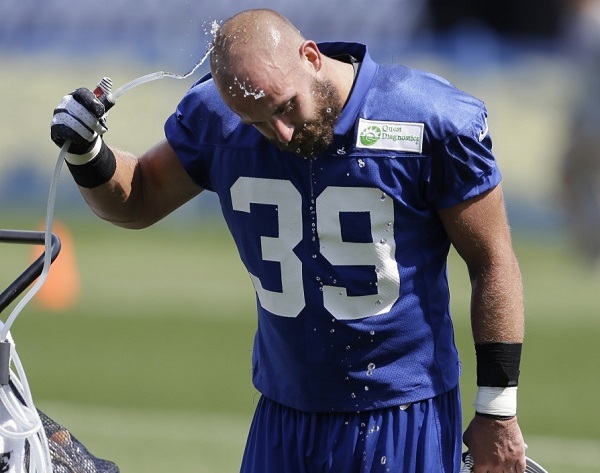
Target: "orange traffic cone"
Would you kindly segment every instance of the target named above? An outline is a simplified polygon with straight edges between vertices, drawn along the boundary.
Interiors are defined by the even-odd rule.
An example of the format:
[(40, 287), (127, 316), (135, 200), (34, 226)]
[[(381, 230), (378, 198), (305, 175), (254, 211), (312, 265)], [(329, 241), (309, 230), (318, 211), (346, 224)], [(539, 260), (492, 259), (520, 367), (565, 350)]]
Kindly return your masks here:
[[(54, 222), (53, 231), (59, 238), (61, 242), (61, 250), (58, 256), (50, 267), (46, 280), (33, 299), (38, 305), (45, 309), (55, 311), (61, 311), (66, 310), (74, 306), (78, 299), (80, 291), (80, 280), (73, 241), (70, 233), (66, 226), (58, 222)], [(37, 245), (34, 249), (33, 259), (38, 258), (43, 252), (43, 247)]]

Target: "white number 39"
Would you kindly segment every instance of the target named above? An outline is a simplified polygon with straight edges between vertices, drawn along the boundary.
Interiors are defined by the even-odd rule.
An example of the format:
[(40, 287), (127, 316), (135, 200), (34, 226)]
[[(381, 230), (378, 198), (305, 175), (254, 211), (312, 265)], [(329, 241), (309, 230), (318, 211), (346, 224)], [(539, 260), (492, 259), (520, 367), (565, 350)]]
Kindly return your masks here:
[[(395, 259), (394, 222), (393, 201), (376, 188), (328, 187), (320, 194), (315, 203), (316, 219), (320, 253), (334, 266), (361, 266), (374, 267), (377, 285), (375, 293), (367, 295), (349, 296), (344, 286), (322, 285), (324, 307), (337, 319), (357, 319), (387, 313), (399, 297), (400, 277)], [(250, 204), (264, 204), (277, 206), (278, 212), (278, 237), (261, 236), (262, 260), (278, 262), (281, 266), (282, 292), (266, 290), (257, 276), (249, 273), (262, 307), (274, 314), (286, 317), (296, 317), (305, 307), (304, 282), (302, 276), (302, 262), (293, 251), (302, 238), (302, 196), (290, 181), (244, 177), (240, 177), (231, 188), (232, 205), (234, 210), (250, 213)], [(341, 212), (355, 212), (368, 213), (370, 224), (371, 242), (351, 242), (342, 240), (342, 223), (340, 217)]]

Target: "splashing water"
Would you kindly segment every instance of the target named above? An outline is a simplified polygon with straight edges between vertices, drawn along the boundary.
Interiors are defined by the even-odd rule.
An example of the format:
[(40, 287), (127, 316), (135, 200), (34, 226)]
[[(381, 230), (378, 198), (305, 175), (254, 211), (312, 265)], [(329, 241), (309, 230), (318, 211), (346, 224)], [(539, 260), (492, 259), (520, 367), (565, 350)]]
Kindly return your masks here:
[[(236, 75), (234, 78), (234, 83), (243, 93), (243, 97), (252, 97), (257, 100), (266, 96), (264, 90), (253, 90), (252, 86), (246, 83), (246, 81), (240, 81)], [(236, 96), (236, 94), (232, 92), (231, 94), (232, 98)], [(233, 90), (233, 86), (228, 89)]]

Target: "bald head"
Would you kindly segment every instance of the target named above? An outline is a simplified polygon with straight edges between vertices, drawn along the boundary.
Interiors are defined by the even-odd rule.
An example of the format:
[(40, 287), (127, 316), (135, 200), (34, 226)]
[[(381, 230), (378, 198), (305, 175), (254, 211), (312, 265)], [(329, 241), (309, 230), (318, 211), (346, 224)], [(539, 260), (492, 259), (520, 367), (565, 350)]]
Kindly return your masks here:
[(272, 10), (266, 9), (254, 9), (241, 12), (224, 22), (215, 34), (210, 60), (212, 76), (217, 84), (230, 83), (235, 76), (240, 80), (248, 80), (256, 69), (261, 66), (272, 67), (283, 70), (293, 68), (293, 61), (297, 60), (299, 49), (305, 39), (295, 26), (284, 16)]
[(242, 123), (253, 126), (282, 149), (290, 150), (304, 156), (314, 156), (331, 144), (335, 125), (352, 85), (354, 74), (352, 65), (323, 55), (314, 41), (306, 40), (293, 24), (279, 13), (265, 9), (243, 11), (227, 20), (215, 34), (210, 60), (212, 76), (216, 87), (225, 104), (240, 117)]

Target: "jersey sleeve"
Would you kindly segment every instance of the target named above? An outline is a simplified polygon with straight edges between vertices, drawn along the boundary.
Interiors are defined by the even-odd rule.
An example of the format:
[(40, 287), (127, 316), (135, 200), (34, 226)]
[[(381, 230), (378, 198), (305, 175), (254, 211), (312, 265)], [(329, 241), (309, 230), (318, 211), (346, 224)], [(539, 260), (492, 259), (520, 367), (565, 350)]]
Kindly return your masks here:
[(428, 177), (427, 198), (435, 208), (447, 208), (477, 196), (497, 186), (501, 180), (501, 174), (492, 151), (492, 140), (488, 129), (486, 108), (482, 105), (477, 114), (463, 127), (432, 150)]
[(165, 136), (186, 171), (195, 183), (207, 190), (214, 190), (210, 177), (209, 169), (217, 147), (223, 143), (235, 128), (236, 124), (232, 113), (227, 111), (209, 77), (205, 76), (192, 87), (181, 100), (175, 111), (167, 120), (164, 126)]
[(182, 115), (178, 108), (167, 120), (165, 124), (165, 135), (167, 139), (187, 173), (195, 183), (204, 189), (209, 189), (210, 185), (201, 169), (201, 161), (195, 159), (198, 153), (198, 149), (195, 145), (197, 137), (185, 124), (182, 119)]

